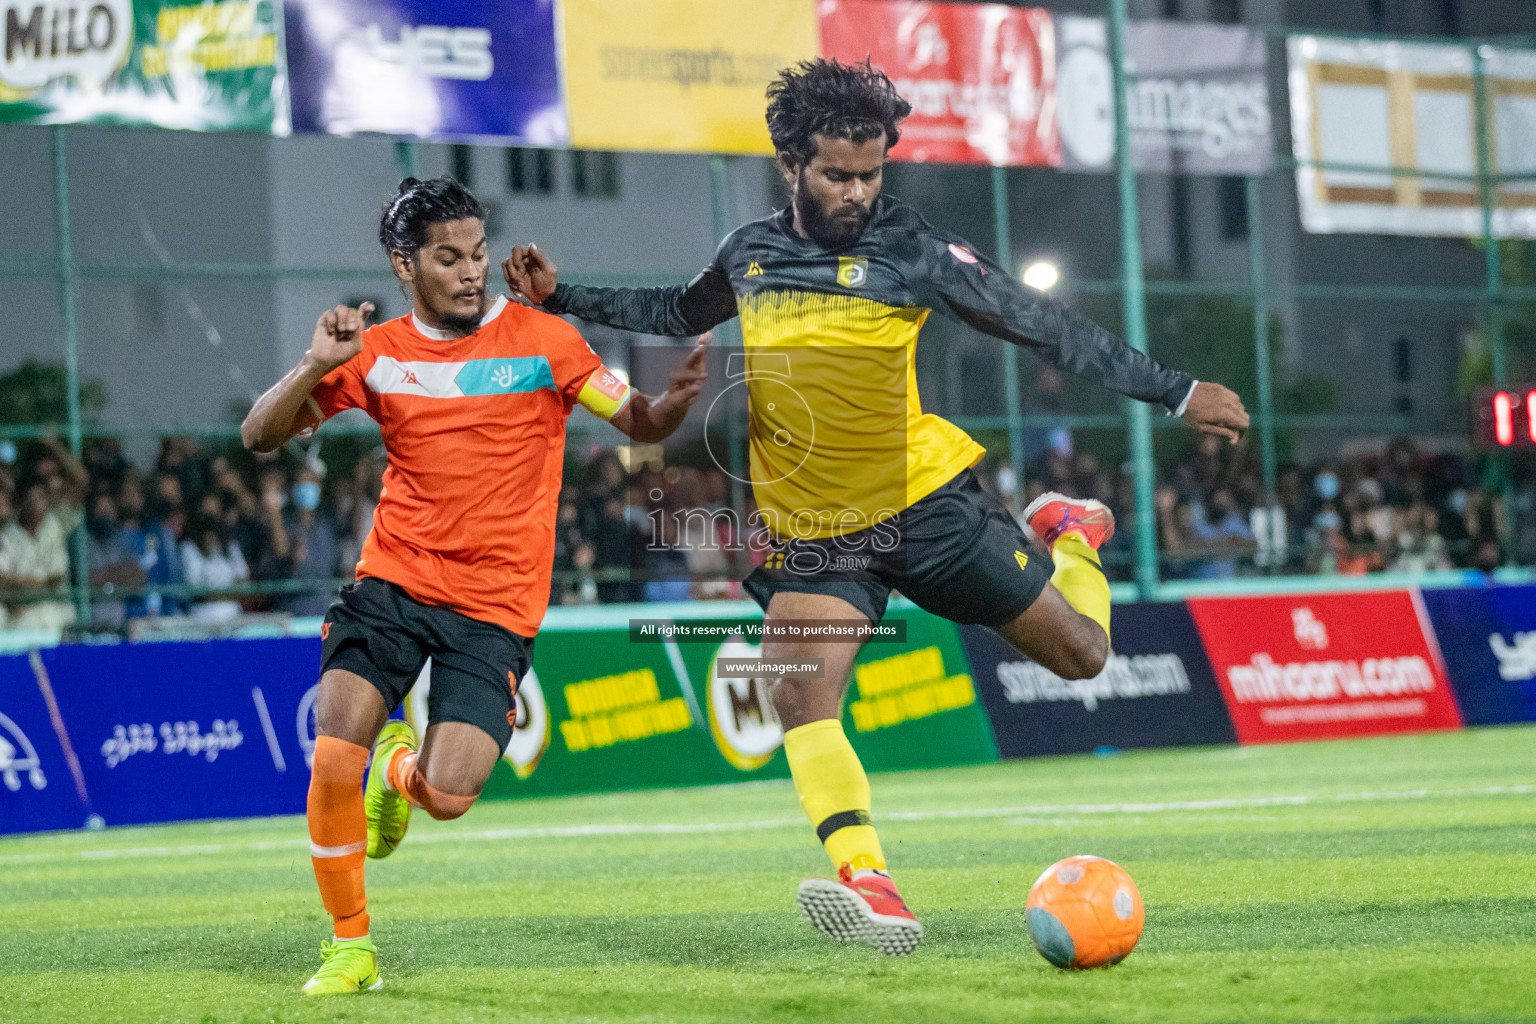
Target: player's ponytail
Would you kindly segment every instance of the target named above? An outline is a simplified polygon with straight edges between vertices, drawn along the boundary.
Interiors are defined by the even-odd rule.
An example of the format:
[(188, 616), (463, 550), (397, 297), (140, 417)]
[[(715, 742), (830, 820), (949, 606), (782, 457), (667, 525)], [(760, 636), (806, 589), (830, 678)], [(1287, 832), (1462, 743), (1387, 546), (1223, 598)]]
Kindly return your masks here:
[(429, 224), (471, 218), (483, 220), (485, 215), (483, 206), (463, 185), (449, 177), (439, 177), (423, 181), (407, 176), (399, 184), (397, 193), (382, 211), (379, 229), (379, 241), (387, 254), (399, 253), (407, 259), (412, 259), (425, 242)]

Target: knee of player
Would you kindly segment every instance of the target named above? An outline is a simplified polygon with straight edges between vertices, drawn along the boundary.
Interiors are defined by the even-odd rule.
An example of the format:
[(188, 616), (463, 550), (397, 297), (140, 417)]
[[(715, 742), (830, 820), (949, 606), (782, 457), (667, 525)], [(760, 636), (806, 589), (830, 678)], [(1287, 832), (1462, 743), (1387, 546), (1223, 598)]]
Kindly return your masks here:
[[(426, 781), (425, 791), (422, 795), (421, 807), (432, 817), (437, 820), (452, 820), (462, 816), (476, 801), (480, 794), (481, 788), (477, 786), (472, 794), (462, 794), (448, 791), (434, 784), (429, 772)], [(454, 788), (463, 788), (461, 784)]]
[(1072, 644), (1068, 658), (1068, 673), (1062, 673), (1067, 679), (1088, 679), (1096, 677), (1104, 670), (1109, 652), (1108, 638), (1097, 624), (1089, 622), (1085, 627), (1079, 640)]

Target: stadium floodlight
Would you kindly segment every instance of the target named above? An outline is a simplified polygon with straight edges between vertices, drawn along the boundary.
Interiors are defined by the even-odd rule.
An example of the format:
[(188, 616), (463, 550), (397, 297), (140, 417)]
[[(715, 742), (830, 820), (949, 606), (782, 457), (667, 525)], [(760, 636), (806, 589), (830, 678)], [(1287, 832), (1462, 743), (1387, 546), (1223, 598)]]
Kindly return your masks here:
[(1060, 282), (1060, 269), (1052, 262), (1045, 260), (1036, 260), (1026, 265), (1021, 272), (1021, 280), (1025, 285), (1043, 292), (1049, 292)]

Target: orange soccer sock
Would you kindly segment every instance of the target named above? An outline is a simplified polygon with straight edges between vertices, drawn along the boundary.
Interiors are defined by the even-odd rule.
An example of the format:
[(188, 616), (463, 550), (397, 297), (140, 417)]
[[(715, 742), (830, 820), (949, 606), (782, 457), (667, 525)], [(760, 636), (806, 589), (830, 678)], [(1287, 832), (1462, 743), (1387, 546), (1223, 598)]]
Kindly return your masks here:
[(477, 799), (477, 795), (465, 796), (446, 793), (429, 785), (418, 767), (418, 754), (415, 750), (401, 749), (395, 755), (388, 766), (387, 779), (389, 786), (404, 795), (411, 804), (426, 811), (436, 820), (450, 820), (462, 816)]
[(362, 783), (370, 750), (331, 736), (317, 736), (307, 807), (307, 814), (313, 867), (325, 909), (333, 916), (335, 938), (352, 939), (368, 936), (369, 928), (364, 881), (364, 863), (367, 836)]

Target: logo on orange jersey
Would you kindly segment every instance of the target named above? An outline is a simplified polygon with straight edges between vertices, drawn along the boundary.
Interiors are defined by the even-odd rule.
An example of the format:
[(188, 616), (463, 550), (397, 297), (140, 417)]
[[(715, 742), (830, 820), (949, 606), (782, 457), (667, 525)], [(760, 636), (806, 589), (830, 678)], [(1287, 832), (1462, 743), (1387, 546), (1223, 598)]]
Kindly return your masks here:
[(400, 383), (420, 386), (420, 382), (413, 370), (404, 370), (404, 375)]

